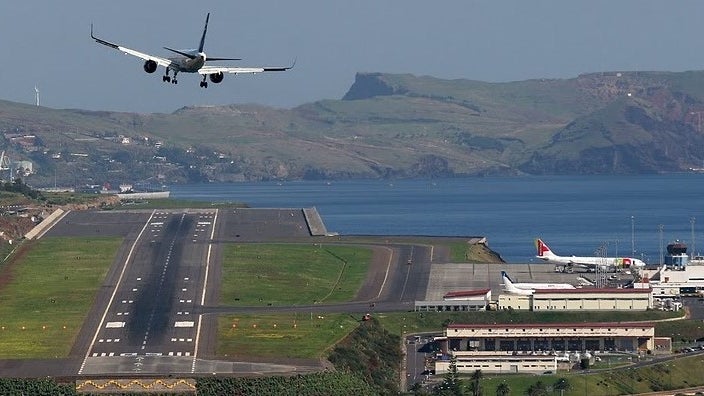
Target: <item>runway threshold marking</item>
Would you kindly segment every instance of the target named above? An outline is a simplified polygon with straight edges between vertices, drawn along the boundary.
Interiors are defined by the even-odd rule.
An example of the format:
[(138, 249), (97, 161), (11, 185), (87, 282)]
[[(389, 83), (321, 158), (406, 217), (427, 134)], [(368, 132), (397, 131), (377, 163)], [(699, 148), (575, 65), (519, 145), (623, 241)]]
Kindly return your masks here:
[(105, 321), (106, 318), (121, 283), (127, 267), (131, 259), (137, 244), (151, 221), (155, 214), (153, 210), (148, 220), (144, 225), (142, 229), (133, 243), (125, 260), (117, 282), (114, 288), (111, 296), (97, 328), (93, 338), (78, 372), (78, 374), (82, 374), (87, 360), (90, 356), (91, 352)]
[[(209, 273), (210, 258), (211, 258), (214, 236), (219, 210), (216, 208), (211, 227), (210, 241), (208, 245), (208, 250), (206, 258), (206, 265), (204, 278), (201, 298), (200, 305), (203, 306), (205, 305), (206, 292), (207, 288)], [(198, 353), (199, 341), (202, 323), (202, 314), (199, 314), (198, 319), (192, 364), (191, 369), (191, 373), (195, 372)]]

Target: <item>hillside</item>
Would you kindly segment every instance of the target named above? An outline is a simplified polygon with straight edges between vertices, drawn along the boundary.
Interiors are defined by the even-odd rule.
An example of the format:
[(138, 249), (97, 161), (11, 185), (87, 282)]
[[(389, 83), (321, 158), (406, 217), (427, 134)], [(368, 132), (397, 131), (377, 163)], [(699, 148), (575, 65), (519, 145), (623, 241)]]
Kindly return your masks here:
[(254, 105), (182, 108), (170, 114), (140, 114), (53, 109), (0, 101), (0, 145), (13, 161), (31, 160), (33, 168), (27, 182), (36, 186), (135, 183), (167, 184), (184, 182), (301, 179), (446, 177), (528, 174), (618, 174), (686, 171), (691, 168), (701, 168), (704, 158), (701, 116), (704, 111), (704, 71), (676, 73), (660, 72), (618, 72), (587, 74), (571, 79), (546, 79), (498, 83), (361, 72), (342, 100), (324, 100), (289, 109), (277, 109)]

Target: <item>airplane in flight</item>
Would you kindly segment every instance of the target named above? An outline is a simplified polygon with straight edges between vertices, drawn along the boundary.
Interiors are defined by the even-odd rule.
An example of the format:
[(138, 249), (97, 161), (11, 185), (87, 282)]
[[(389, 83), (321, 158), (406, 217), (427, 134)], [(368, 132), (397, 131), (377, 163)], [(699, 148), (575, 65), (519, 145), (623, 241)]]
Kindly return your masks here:
[[(206, 17), (205, 24), (198, 49), (186, 50), (179, 50), (166, 47), (163, 48), (174, 53), (179, 56), (167, 58), (151, 55), (122, 46), (96, 37), (93, 33), (93, 27), (91, 23), (91, 38), (98, 43), (144, 60), (143, 70), (148, 73), (154, 73), (159, 65), (166, 68), (165, 74), (162, 78), (164, 82), (178, 83), (177, 76), (179, 72), (190, 73), (198, 73), (204, 77), (199, 86), (206, 89), (208, 85), (207, 79), (216, 84), (222, 82), (225, 73), (232, 74), (238, 74), (283, 71), (293, 68), (295, 63), (287, 67), (234, 67), (205, 65), (208, 61), (241, 60), (240, 58), (207, 57), (204, 51), (204, 47), (210, 13)], [(168, 74), (173, 70), (173, 78)]]
[(532, 295), (536, 289), (575, 289), (575, 286), (567, 283), (514, 283), (505, 271), (501, 271), (501, 276), (505, 291), (511, 294), (526, 295)]
[(616, 271), (617, 269), (640, 268), (644, 267), (645, 263), (641, 260), (629, 257), (597, 257), (559, 256), (552, 252), (550, 248), (540, 239), (536, 239), (537, 258), (552, 263), (562, 265), (567, 269), (578, 267), (594, 273), (597, 269), (604, 271)]

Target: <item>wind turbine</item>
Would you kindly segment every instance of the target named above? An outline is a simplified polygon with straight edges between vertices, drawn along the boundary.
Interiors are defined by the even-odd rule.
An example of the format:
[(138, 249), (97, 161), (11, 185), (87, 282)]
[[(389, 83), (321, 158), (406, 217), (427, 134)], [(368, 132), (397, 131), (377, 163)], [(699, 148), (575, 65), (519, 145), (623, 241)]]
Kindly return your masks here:
[(35, 83), (34, 91), (35, 89), (36, 102), (36, 106), (40, 106), (40, 93), (38, 88), (36, 84)]

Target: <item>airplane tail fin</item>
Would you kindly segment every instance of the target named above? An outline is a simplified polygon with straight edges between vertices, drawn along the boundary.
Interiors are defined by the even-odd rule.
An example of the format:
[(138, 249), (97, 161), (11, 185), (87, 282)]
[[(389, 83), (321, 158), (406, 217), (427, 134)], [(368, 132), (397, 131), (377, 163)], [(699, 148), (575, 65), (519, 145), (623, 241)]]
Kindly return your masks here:
[(536, 239), (535, 243), (536, 245), (537, 253), (537, 257), (541, 258), (545, 258), (554, 257), (555, 255), (550, 249), (547, 244), (546, 244), (540, 239)]
[(504, 287), (504, 290), (510, 294), (529, 295), (533, 294), (533, 290), (528, 290), (520, 289), (515, 286), (510, 278), (505, 271), (501, 271), (501, 274)]
[(206, 17), (205, 25), (204, 28), (200, 42), (198, 49), (198, 51), (202, 53), (204, 48), (205, 39), (207, 31), (208, 24), (209, 18), (210, 13), (208, 13)]
[(505, 286), (508, 287), (513, 285), (513, 282), (505, 271), (501, 271), (501, 274), (502, 280)]
[[(207, 13), (206, 19), (201, 39), (199, 45), (198, 52), (203, 54), (204, 50), (205, 39), (207, 31), (210, 13)], [(240, 58), (236, 58), (214, 57), (210, 57), (206, 59), (209, 61), (234, 61), (243, 60)], [(180, 54), (188, 57), (192, 59), (195, 57), (191, 55), (171, 49), (167, 48), (167, 49)]]

